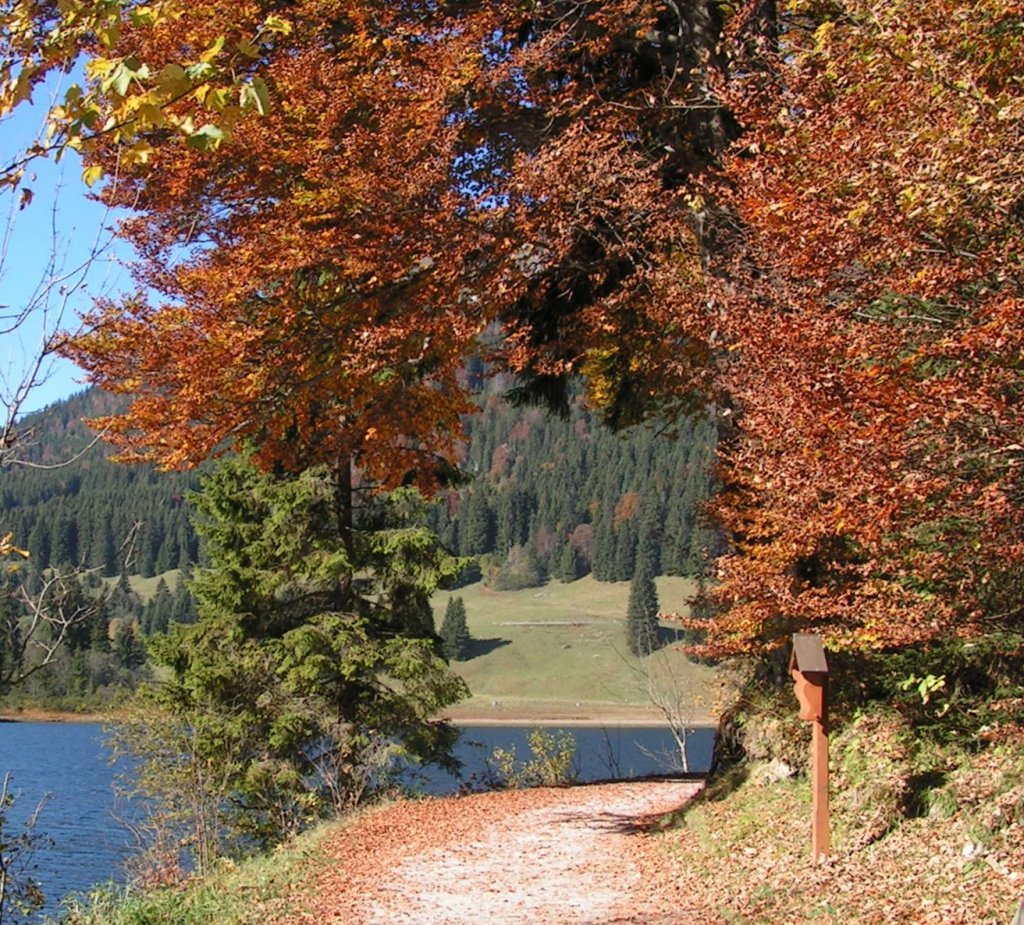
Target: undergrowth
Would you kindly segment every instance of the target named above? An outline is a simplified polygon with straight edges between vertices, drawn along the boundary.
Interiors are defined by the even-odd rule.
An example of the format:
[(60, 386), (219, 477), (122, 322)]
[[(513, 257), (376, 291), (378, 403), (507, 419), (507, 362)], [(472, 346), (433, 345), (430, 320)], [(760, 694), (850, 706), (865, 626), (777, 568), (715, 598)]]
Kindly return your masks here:
[(695, 921), (767, 925), (917, 923), (1008, 925), (1024, 895), (1024, 727), (1020, 725), (1021, 691), (1011, 680), (1007, 661), (991, 661), (979, 671), (974, 649), (877, 661), (870, 686), (859, 680), (835, 691), (830, 748), (831, 856), (825, 863), (812, 864), (808, 723), (798, 723), (791, 686), (783, 683), (752, 685), (739, 707), (725, 719), (730, 746), (743, 759), (723, 768), (696, 799), (676, 815), (662, 839), (678, 873), (677, 888), (691, 906), (705, 910)]
[[(142, 891), (131, 887), (104, 887), (64, 901), (64, 907), (57, 920), (63, 925), (277, 925), (288, 920), (301, 905), (304, 885), (309, 882), (311, 872), (325, 861), (319, 845), (339, 827), (350, 823), (351, 818), (321, 826), (296, 838), (273, 852), (237, 863), (222, 861), (204, 878)], [(55, 920), (49, 918), (45, 925), (55, 925)]]

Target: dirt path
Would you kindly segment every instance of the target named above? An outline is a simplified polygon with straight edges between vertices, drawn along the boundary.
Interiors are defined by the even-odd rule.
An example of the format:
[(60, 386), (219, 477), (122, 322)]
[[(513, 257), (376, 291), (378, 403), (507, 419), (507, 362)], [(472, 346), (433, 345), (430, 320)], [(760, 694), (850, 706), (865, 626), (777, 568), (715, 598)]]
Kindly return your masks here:
[(671, 898), (674, 891), (660, 874), (659, 851), (644, 826), (685, 802), (700, 786), (689, 782), (630, 782), (576, 787), (516, 791), (394, 804), (365, 816), (324, 846), (331, 858), (292, 922), (346, 925), (626, 925), (683, 925), (693, 919)]

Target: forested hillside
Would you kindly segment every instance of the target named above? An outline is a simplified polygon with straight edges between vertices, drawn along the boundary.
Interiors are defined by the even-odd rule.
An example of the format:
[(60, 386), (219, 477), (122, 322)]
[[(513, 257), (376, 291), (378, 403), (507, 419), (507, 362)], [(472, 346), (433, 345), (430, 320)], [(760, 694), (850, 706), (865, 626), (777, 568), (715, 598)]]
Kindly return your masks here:
[[(451, 551), (474, 560), (462, 580), (484, 579), (493, 591), (537, 586), (550, 578), (569, 582), (589, 573), (602, 582), (632, 579), (641, 536), (655, 549), (655, 574), (690, 575), (701, 570), (713, 544), (698, 512), (708, 493), (715, 427), (707, 420), (685, 422), (670, 434), (654, 426), (639, 426), (617, 434), (600, 423), (577, 396), (565, 418), (532, 407), (516, 408), (503, 398), (509, 380), (500, 376), (478, 384), (479, 412), (464, 418), (466, 435), (458, 460), (466, 479), (427, 508), (428, 524)], [(82, 421), (123, 408), (123, 400), (91, 388), (22, 421), (20, 463), (7, 466), (0, 482), (0, 528), (23, 540), (29, 555), (4, 590), (4, 600), (18, 613), (16, 582), (38, 597), (50, 581), (46, 595), (58, 610), (86, 612), (51, 669), (33, 676), (20, 690), (29, 699), (81, 701), (135, 683), (146, 663), (142, 639), (195, 619), (197, 610), (185, 578), (202, 557), (189, 494), (200, 488), (203, 470), (160, 472), (148, 463), (112, 463), (110, 450)]]
[(200, 484), (197, 472), (159, 473), (151, 465), (115, 465), (108, 462), (111, 451), (81, 420), (110, 413), (124, 405), (124, 401), (91, 388), (22, 421), (21, 464), (8, 465), (0, 481), (0, 524), (27, 545), (32, 569), (39, 572), (53, 566), (76, 566), (99, 570), (104, 577), (116, 577), (122, 572), (149, 577), (198, 561), (197, 537), (189, 522), (186, 494)]
[(450, 490), (434, 511), (436, 532), (461, 556), (480, 556), (483, 575), (491, 586), (500, 590), (538, 585), (549, 576), (568, 582), (591, 572), (600, 581), (627, 581), (633, 577), (637, 546), (642, 534), (651, 534), (660, 557), (654, 574), (697, 575), (714, 543), (698, 512), (708, 494), (715, 443), (715, 425), (706, 418), (682, 422), (670, 433), (652, 424), (614, 433), (576, 400), (565, 419), (534, 408), (515, 408), (502, 399), (500, 380), (481, 396), (482, 412), (466, 419), (467, 440), (461, 449), (460, 463), (472, 478), (466, 487)]
[[(538, 584), (549, 576), (568, 581), (592, 572), (599, 581), (630, 580), (640, 532), (654, 532), (660, 543), (660, 574), (695, 575), (712, 543), (698, 516), (699, 505), (707, 497), (715, 426), (708, 420), (685, 421), (670, 433), (651, 425), (614, 434), (577, 400), (566, 419), (535, 408), (515, 408), (502, 398), (503, 378), (480, 388), (481, 413), (465, 417), (466, 438), (459, 461), (469, 480), (460, 488), (452, 488), (431, 513), (431, 524), (454, 553), (483, 558), (483, 567), (494, 586), (508, 588)], [(26, 540), (32, 570), (41, 571), (54, 566), (81, 566), (112, 578), (122, 573), (150, 577), (199, 562), (199, 544), (190, 519), (189, 492), (200, 487), (198, 472), (158, 472), (149, 464), (112, 464), (110, 451), (81, 420), (109, 413), (124, 402), (92, 388), (25, 420), (27, 465), (9, 466), (0, 483), (0, 525)]]

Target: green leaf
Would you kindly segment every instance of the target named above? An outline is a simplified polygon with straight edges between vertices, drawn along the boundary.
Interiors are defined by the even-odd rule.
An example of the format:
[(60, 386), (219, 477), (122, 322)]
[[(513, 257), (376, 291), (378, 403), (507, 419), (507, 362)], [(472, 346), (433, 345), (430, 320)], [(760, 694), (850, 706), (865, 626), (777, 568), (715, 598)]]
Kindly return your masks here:
[(215, 67), (211, 64), (205, 61), (201, 61), (190, 65), (186, 68), (184, 72), (188, 79), (194, 83), (199, 83), (208, 79), (216, 73)]
[(252, 82), (252, 87), (256, 97), (256, 108), (260, 115), (264, 116), (268, 115), (270, 108), (270, 96), (269, 89), (263, 78), (256, 76)]
[(216, 150), (227, 137), (227, 133), (220, 127), (214, 124), (206, 124), (189, 136), (187, 142), (189, 146), (201, 151)]

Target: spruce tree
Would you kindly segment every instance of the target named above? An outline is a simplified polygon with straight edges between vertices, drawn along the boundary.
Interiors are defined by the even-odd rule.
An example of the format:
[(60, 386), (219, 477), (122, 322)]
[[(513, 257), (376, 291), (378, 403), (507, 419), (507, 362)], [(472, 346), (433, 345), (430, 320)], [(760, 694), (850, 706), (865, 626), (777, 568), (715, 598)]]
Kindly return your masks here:
[(196, 624), (198, 617), (196, 603), (187, 583), (191, 580), (191, 571), (186, 568), (179, 574), (174, 593), (171, 614), (171, 622), (182, 624)]
[(460, 661), (465, 660), (469, 657), (470, 639), (465, 606), (462, 597), (449, 597), (440, 631), (440, 635), (443, 653), (448, 661)]
[(124, 668), (130, 670), (140, 667), (146, 662), (146, 650), (136, 633), (134, 622), (123, 621), (118, 627), (114, 635), (112, 648), (115, 659)]
[[(648, 655), (658, 647), (658, 638), (659, 624), (657, 617), (659, 605), (650, 556), (639, 555), (637, 565), (631, 582), (627, 613), (627, 641), (630, 651), (635, 655)], [(641, 542), (641, 553), (645, 545)]]
[(20, 625), (20, 607), (11, 589), (5, 581), (0, 586), (0, 696), (6, 693), (9, 681), (18, 675), (22, 663), (23, 649)]
[(111, 652), (110, 629), (110, 620), (105, 599), (101, 598), (97, 602), (95, 612), (91, 621), (90, 632), (90, 647), (93, 651), (107, 653)]
[(166, 632), (170, 623), (174, 608), (174, 599), (164, 579), (160, 577), (154, 595), (146, 605), (144, 610), (141, 624), (144, 636)]
[[(454, 578), (460, 566), (425, 529), (414, 525), (422, 506), (416, 493), (402, 492), (370, 498), (355, 492), (347, 460), (335, 469), (315, 468), (296, 475), (263, 474), (243, 457), (233, 457), (205, 479), (202, 493), (193, 497), (209, 567), (201, 569), (189, 586), (198, 604), (199, 621), (192, 625), (175, 624), (149, 642), (152, 658), (168, 675), (150, 697), (163, 722), (173, 719), (179, 730), (191, 729), (187, 759), (193, 767), (217, 767), (216, 790), (206, 794), (217, 813), (216, 827), (236, 847), (271, 844), (364, 793), (383, 758), (397, 745), (414, 759), (449, 766), (457, 731), (434, 717), (465, 694), (465, 686), (445, 665), (438, 652), (432, 617), (424, 621), (424, 605), (439, 582)], [(148, 767), (164, 759), (160, 740), (144, 737), (132, 748)]]
[(570, 583), (578, 579), (581, 573), (581, 565), (578, 551), (571, 541), (567, 541), (564, 545), (559, 560), (557, 578), (564, 583)]

